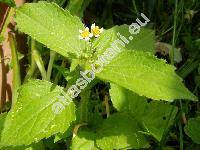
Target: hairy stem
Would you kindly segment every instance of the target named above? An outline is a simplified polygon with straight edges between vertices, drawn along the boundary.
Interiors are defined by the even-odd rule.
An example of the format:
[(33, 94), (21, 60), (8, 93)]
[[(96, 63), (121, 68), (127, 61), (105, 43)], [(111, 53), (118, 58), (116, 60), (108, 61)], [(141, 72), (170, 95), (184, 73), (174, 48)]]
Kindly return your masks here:
[(16, 41), (14, 35), (11, 33), (9, 33), (8, 36), (9, 42), (10, 40), (11, 53), (12, 57), (13, 73), (13, 79), (12, 83), (13, 81), (12, 85), (13, 83), (12, 96), (12, 108), (16, 102), (18, 96), (18, 92), (17, 92), (21, 84), (20, 69), (18, 58), (16, 45)]
[(32, 77), (34, 73), (36, 68), (36, 64), (34, 58), (33, 52), (35, 48), (35, 42), (32, 38), (31, 40), (31, 62), (30, 67), (24, 80), (25, 82)]

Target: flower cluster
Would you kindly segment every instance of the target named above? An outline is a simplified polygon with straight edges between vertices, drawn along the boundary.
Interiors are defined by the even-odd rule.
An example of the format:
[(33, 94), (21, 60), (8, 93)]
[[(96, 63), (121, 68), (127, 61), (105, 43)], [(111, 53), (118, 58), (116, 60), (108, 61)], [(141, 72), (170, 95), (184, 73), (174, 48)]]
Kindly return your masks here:
[(87, 26), (84, 30), (79, 30), (80, 36), (79, 34), (79, 39), (82, 39), (86, 41), (90, 40), (90, 38), (95, 37), (96, 37), (96, 38), (100, 36), (100, 35), (103, 31), (103, 28), (99, 28), (99, 26), (97, 26), (94, 24), (96, 23), (92, 24), (91, 28), (91, 32)]

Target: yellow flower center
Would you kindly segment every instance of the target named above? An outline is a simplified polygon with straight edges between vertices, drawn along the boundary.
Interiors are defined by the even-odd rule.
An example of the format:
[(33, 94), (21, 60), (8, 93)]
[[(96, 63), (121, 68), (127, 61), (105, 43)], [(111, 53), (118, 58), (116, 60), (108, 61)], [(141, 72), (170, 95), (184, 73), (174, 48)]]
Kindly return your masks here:
[(90, 32), (88, 30), (84, 30), (81, 34), (82, 37), (84, 38), (89, 37)]
[(100, 30), (99, 27), (96, 27), (92, 29), (92, 33), (95, 35), (99, 35), (100, 34)]

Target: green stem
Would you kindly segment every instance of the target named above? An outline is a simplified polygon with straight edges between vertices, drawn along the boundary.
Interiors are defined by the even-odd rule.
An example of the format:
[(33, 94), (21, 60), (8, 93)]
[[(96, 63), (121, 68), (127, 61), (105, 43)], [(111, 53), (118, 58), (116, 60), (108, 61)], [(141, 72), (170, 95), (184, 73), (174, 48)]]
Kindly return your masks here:
[(48, 65), (47, 74), (47, 80), (50, 81), (52, 70), (53, 65), (55, 57), (56, 57), (56, 52), (52, 51), (50, 51), (50, 60)]
[[(171, 64), (174, 65), (174, 52), (176, 40), (176, 35), (177, 21), (178, 11), (177, 13), (178, 0), (175, 0), (175, 4), (174, 19), (173, 34), (172, 44), (172, 48), (170, 52), (170, 56)], [(180, 133), (180, 149), (183, 150), (183, 138), (182, 127), (180, 117), (179, 120), (178, 124)], [(179, 99), (180, 107), (181, 110), (179, 111), (181, 112), (181, 116), (183, 116), (182, 103), (181, 99), (180, 101)], [(179, 29), (180, 31), (180, 28)]]
[(181, 121), (179, 121), (178, 126), (179, 126), (180, 136), (180, 150), (183, 150), (183, 133), (182, 128)]
[(160, 36), (162, 36), (169, 32), (169, 31), (173, 29), (173, 27), (171, 27), (166, 30), (167, 31), (162, 32)]
[(175, 43), (176, 33), (177, 19), (177, 14), (178, 16), (177, 12), (178, 0), (175, 0), (175, 6), (174, 19), (173, 34), (172, 44), (172, 48), (170, 52), (170, 56), (171, 64), (174, 65), (174, 55)]
[(136, 13), (138, 17), (139, 15), (136, 5), (135, 0), (132, 0), (133, 6), (136, 12)]
[(3, 26), (2, 30), (0, 34), (0, 36), (4, 36), (8, 25), (10, 22), (10, 20), (14, 13), (14, 9), (12, 8), (11, 8), (7, 11), (9, 11)]
[[(46, 80), (47, 79), (46, 72), (44, 65), (44, 64), (40, 55), (36, 48), (37, 47), (33, 47), (33, 52), (32, 50), (33, 56), (33, 57), (35, 61), (42, 76), (42, 79)], [(35, 42), (34, 40), (33, 42)]]
[(90, 95), (90, 90), (84, 90), (86, 91), (82, 91), (80, 95), (81, 97), (81, 101), (79, 109), (80, 115), (79, 113), (80, 119), (79, 123), (80, 122), (81, 123), (85, 122), (83, 123), (87, 123), (88, 121), (88, 115), (89, 111), (88, 110), (88, 106)]
[(36, 69), (36, 64), (34, 58), (33, 52), (35, 48), (35, 42), (32, 38), (31, 41), (31, 62), (30, 67), (24, 80), (25, 82), (32, 77)]
[(20, 69), (18, 58), (16, 46), (16, 41), (14, 35), (11, 33), (9, 33), (8, 36), (10, 42), (11, 52), (12, 58), (13, 74), (13, 79), (12, 83), (13, 81), (12, 85), (13, 83), (12, 98), (12, 107), (13, 107), (16, 101), (18, 96), (18, 92), (17, 92), (21, 84)]

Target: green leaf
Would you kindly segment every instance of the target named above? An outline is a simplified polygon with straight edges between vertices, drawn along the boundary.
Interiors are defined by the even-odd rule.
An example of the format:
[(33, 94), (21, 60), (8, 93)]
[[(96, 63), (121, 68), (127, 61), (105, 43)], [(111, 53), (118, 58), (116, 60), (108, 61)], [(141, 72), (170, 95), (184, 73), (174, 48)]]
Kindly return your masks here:
[(152, 135), (155, 138), (159, 141), (160, 141), (165, 130), (168, 126), (172, 125), (172, 124), (177, 112), (177, 107), (161, 102), (155, 101), (147, 102), (147, 98), (143, 97), (140, 96), (131, 91), (117, 85), (113, 84), (111, 84), (110, 94), (112, 102), (114, 106), (118, 111), (123, 112), (128, 112), (142, 124), (144, 129), (145, 129), (146, 134)]
[(58, 101), (58, 96), (61, 96), (62, 88), (58, 86), (55, 86), (51, 83), (46, 81), (38, 80), (30, 80), (21, 87), (19, 91), (19, 95), (18, 99), (16, 103), (12, 109), (8, 114), (4, 124), (4, 128), (2, 132), (0, 146), (9, 146), (28, 145), (34, 142), (36, 142), (44, 138), (47, 138), (57, 133), (63, 133), (69, 128), (71, 123), (75, 120), (75, 106), (72, 101), (60, 114), (55, 114), (52, 109), (53, 104)]
[(67, 8), (71, 13), (71, 14), (79, 16), (81, 19), (83, 16), (84, 12), (86, 8), (92, 0), (70, 0), (68, 5)]
[(21, 146), (13, 147), (9, 146), (11, 147), (6, 147), (5, 150), (45, 150), (45, 147), (42, 141), (40, 141), (40, 142), (32, 144), (28, 146)]
[(79, 135), (77, 135), (72, 139), (72, 143), (71, 150), (98, 150), (98, 148), (96, 148), (95, 144), (95, 140), (96, 136), (93, 132), (87, 131), (79, 131), (78, 134)]
[(116, 113), (105, 120), (101, 128), (98, 132), (98, 137), (96, 141), (97, 145), (100, 149), (108, 150), (113, 149), (133, 148), (136, 149), (143, 148), (147, 148), (150, 146), (149, 145), (145, 137), (141, 132), (140, 134), (141, 129), (140, 129), (138, 124), (136, 120), (127, 114), (125, 113)]
[(131, 113), (135, 116), (138, 116), (138, 118), (142, 117), (144, 113), (144, 109), (145, 110), (148, 103), (147, 102), (147, 98), (145, 97), (140, 96), (137, 94), (120, 86), (111, 83), (111, 87), (109, 93), (110, 91), (111, 100), (113, 104), (114, 107), (119, 111), (126, 111)]
[[(31, 144), (31, 145), (26, 147), (24, 146), (10, 147), (6, 147), (6, 150), (23, 150), (21, 149), (30, 150), (44, 150), (45, 149), (43, 143), (42, 142), (38, 142), (38, 143)], [(4, 113), (0, 114), (0, 137), (1, 135), (2, 130), (3, 132), (4, 127), (4, 123), (7, 116), (7, 113)]]
[(138, 94), (156, 100), (161, 100), (172, 101), (175, 99), (187, 99), (196, 100), (196, 98), (182, 83), (182, 79), (175, 73), (175, 69), (173, 66), (166, 64), (164, 60), (158, 59), (150, 53), (139, 51), (128, 51), (125, 49), (119, 54), (106, 66), (103, 69), (100, 73), (96, 74), (96, 76), (102, 79), (113, 82)]
[[(154, 41), (155, 37), (154, 35), (154, 31), (146, 28), (141, 28), (141, 29), (139, 33), (135, 35), (131, 35), (131, 34), (129, 31), (129, 26), (127, 25), (123, 25), (119, 26), (115, 26), (112, 28), (104, 31), (99, 38), (97, 38), (94, 42), (94, 48), (96, 48), (99, 54), (102, 54), (106, 49), (111, 47), (111, 46), (114, 42), (115, 41), (119, 39), (120, 41), (120, 37), (116, 34), (119, 33), (126, 38), (129, 42), (130, 43), (126, 44), (125, 45), (128, 50), (140, 50), (149, 52), (154, 53)], [(129, 40), (129, 35), (130, 36), (134, 37), (133, 38), (132, 40)], [(119, 48), (120, 48), (120, 44), (116, 44)]]
[(195, 143), (200, 144), (200, 127), (199, 129), (200, 123), (200, 117), (195, 117), (197, 118), (190, 118), (187, 123), (187, 124), (184, 129), (186, 134), (192, 139)]
[[(144, 112), (143, 116), (140, 118), (138, 118), (142, 124), (145, 130), (146, 134), (151, 135), (156, 139), (159, 141), (161, 141), (163, 135), (166, 130), (169, 126), (173, 125), (174, 121), (174, 119), (178, 111), (178, 108), (174, 106), (161, 102), (157, 102), (153, 101), (154, 102), (151, 102), (146, 106), (146, 110), (143, 110)], [(140, 107), (142, 107), (141, 104)]]
[(12, 7), (16, 6), (15, 3), (15, 1), (13, 0), (1, 0), (0, 2), (2, 3), (6, 3), (8, 5)]
[(19, 30), (29, 35), (35, 39), (48, 47), (53, 50), (66, 57), (70, 56), (73, 57), (78, 57), (81, 55), (81, 51), (86, 47), (86, 42), (82, 40), (79, 39), (79, 29), (84, 29), (84, 27), (78, 17), (76, 17), (72, 16), (69, 12), (64, 10), (55, 4), (56, 3), (39, 2), (39, 3), (28, 3), (24, 5), (16, 10), (16, 20)]

